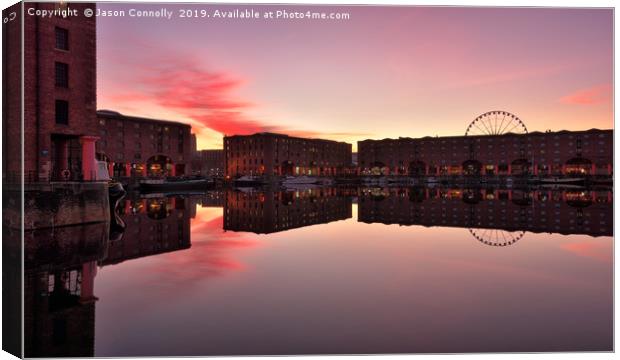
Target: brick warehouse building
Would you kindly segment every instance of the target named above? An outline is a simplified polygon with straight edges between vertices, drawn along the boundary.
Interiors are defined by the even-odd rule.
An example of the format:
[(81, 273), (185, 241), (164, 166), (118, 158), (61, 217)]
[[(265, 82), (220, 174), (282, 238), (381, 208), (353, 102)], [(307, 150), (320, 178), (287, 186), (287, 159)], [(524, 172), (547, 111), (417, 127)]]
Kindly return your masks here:
[(511, 134), (497, 135), (408, 138), (373, 140), (358, 141), (358, 157), (360, 173), (366, 175), (451, 176), (466, 175), (570, 175), (594, 175), (611, 176), (613, 169), (613, 130), (590, 129), (585, 131), (532, 132), (527, 134)]
[(225, 158), (223, 150), (214, 150), (197, 150), (194, 154), (192, 162), (192, 172), (197, 175), (217, 177), (222, 177), (224, 174)]
[[(86, 8), (95, 9), (95, 4), (24, 3), (24, 24), (19, 15), (9, 24), (4, 25), (3, 39), (5, 59), (3, 67), (5, 89), (15, 89), (4, 93), (4, 105), (3, 130), (5, 134), (5, 154), (21, 148), (21, 108), (20, 99), (22, 54), (17, 50), (21, 47), (21, 36), (23, 35), (24, 118), (24, 173), (28, 182), (55, 180), (88, 180), (94, 178), (94, 143), (97, 139), (96, 106), (96, 22), (95, 17), (88, 18), (81, 15)], [(37, 10), (77, 10), (77, 16), (63, 16), (44, 17), (27, 15), (30, 8)], [(3, 168), (5, 176), (11, 176), (22, 171), (19, 156), (6, 158)], [(21, 3), (6, 10), (20, 12)], [(6, 46), (11, 46), (10, 52)]]
[(240, 135), (228, 136), (224, 138), (225, 169), (227, 176), (233, 177), (245, 175), (290, 176), (304, 175), (331, 176), (344, 174), (351, 164), (352, 158), (352, 145), (347, 143), (328, 140), (293, 137), (284, 134), (266, 133), (259, 133), (251, 135)]
[(191, 175), (192, 150), (191, 129), (190, 125), (171, 121), (144, 118), (124, 115), (114, 111), (100, 110), (97, 114), (97, 120), (98, 132), (100, 139), (97, 143), (97, 156), (108, 163), (109, 171), (112, 177), (158, 177)]

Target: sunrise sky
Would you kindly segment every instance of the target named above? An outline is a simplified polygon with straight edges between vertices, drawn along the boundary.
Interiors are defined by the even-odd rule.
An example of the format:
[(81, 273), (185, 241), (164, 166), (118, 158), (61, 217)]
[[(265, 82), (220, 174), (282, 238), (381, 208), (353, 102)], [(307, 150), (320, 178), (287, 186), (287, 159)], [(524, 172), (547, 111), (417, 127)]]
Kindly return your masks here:
[[(348, 12), (351, 19), (346, 21), (206, 19), (156, 19), (128, 17), (97, 17), (98, 85), (98, 108), (114, 110), (127, 114), (188, 122), (197, 136), (199, 149), (222, 148), (222, 136), (267, 131), (352, 142), (355, 150), (357, 140), (404, 136), (461, 135), (476, 116), (490, 110), (506, 110), (520, 117), (530, 130), (612, 128), (613, 12), (609, 9), (478, 8), (398, 7), (214, 5), (192, 4), (195, 9), (237, 9)], [(165, 5), (101, 4), (100, 9), (160, 9)], [(166, 4), (166, 8), (173, 10), (189, 6)]]

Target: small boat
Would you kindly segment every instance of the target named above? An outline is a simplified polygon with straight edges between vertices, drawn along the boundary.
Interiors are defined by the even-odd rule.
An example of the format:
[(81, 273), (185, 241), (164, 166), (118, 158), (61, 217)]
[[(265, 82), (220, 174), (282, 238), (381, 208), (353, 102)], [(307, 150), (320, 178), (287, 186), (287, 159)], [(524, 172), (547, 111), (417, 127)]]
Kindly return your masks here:
[(319, 183), (323, 185), (334, 185), (336, 183), (335, 179), (326, 177), (322, 178), (320, 178)]
[(426, 183), (439, 183), (440, 181), (440, 180), (434, 177), (427, 177), (425, 180)]
[(142, 199), (156, 199), (166, 197), (174, 196), (178, 196), (182, 197), (184, 196), (201, 195), (205, 195), (210, 189), (205, 191), (205, 189), (179, 189), (181, 190), (173, 189), (167, 189), (162, 191), (152, 192), (141, 192), (138, 196)]
[(321, 186), (321, 184), (315, 183), (307, 184), (309, 183), (285, 183), (287, 184), (283, 184), (284, 189), (289, 190), (309, 190), (317, 188)]
[(247, 193), (248, 194), (257, 192), (261, 190), (254, 187), (242, 186), (237, 186), (239, 187), (235, 187), (235, 190), (243, 193)]
[(319, 184), (321, 183), (320, 179), (316, 178), (317, 177), (302, 176), (296, 177), (292, 176), (288, 176), (282, 181), (283, 185), (298, 185), (315, 184)]
[(585, 180), (584, 178), (569, 178), (553, 177), (550, 177), (546, 178), (542, 178), (540, 179), (540, 183), (547, 184), (582, 184), (586, 181)]
[(143, 199), (155, 199), (162, 198), (166, 197), (166, 193), (162, 192), (150, 192), (148, 193), (140, 194), (140, 198)]
[(238, 178), (234, 180), (234, 185), (237, 186), (256, 186), (265, 184), (265, 181), (261, 178), (262, 177), (245, 175)]
[(377, 185), (381, 186), (383, 185), (387, 185), (388, 181), (385, 177), (368, 177), (363, 179), (363, 184), (367, 186), (370, 185)]
[(214, 181), (211, 179), (183, 179), (179, 180), (157, 179), (144, 179), (139, 182), (140, 190), (145, 191), (167, 191), (190, 190), (206, 190), (214, 185)]
[(570, 184), (569, 184), (547, 183), (549, 184), (542, 184), (539, 186), (541, 189), (550, 190), (559, 190), (578, 189), (583, 189), (584, 187), (580, 185)]
[(335, 179), (334, 179), (333, 183), (340, 184), (349, 184), (354, 185), (362, 183), (360, 178), (337, 178)]

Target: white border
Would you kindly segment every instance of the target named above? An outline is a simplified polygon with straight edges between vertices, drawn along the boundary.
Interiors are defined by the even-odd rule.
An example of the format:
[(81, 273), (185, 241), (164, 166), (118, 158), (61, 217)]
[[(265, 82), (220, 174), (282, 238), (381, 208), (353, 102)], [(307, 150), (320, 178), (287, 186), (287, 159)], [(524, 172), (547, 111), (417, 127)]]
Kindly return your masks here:
[[(452, 6), (525, 7), (572, 7), (576, 8), (593, 7), (615, 8), (614, 1), (596, 0), (565, 0), (561, 1), (545, 0), (525, 0), (517, 1), (509, 0), (500, 2), (491, 0), (451, 0), (447, 1), (427, 0), (392, 0), (388, 1), (372, 0), (312, 0), (302, 1), (298, 0), (276, 1), (245, 0), (241, 1), (226, 0), (210, 1), (181, 1), (177, 0), (157, 1), (134, 0), (125, 2), (148, 3), (230, 3), (234, 4), (267, 3), (301, 4), (318, 5), (324, 4), (333, 5), (372, 5), (376, 6), (405, 5)], [(547, 359), (601, 359), (616, 356), (612, 353), (527, 353), (505, 354), (490, 353), (488, 354), (469, 354), (447, 355), (464, 359), (472, 359), (482, 355), (485, 359), (536, 359), (543, 357)], [(392, 360), (403, 359), (435, 359), (441, 355), (376, 355), (375, 357)], [(269, 356), (251, 356), (247, 357), (210, 357), (207, 359), (276, 359), (281, 357)], [(617, 314), (615, 310), (617, 283), (615, 275), (615, 257), (617, 249), (614, 245), (614, 324), (618, 323)], [(322, 360), (343, 358), (343, 356), (303, 356), (304, 359), (313, 360)], [(614, 60), (617, 58), (617, 30), (615, 26), (616, 15), (614, 10)], [(615, 110), (616, 106), (615, 87), (617, 80), (614, 61), (614, 101), (613, 107), (614, 111), (614, 129), (615, 127)], [(0, 0), (3, 9), (15, 3), (15, 1), (5, 0)], [(0, 360), (15, 358), (6, 352), (0, 352)], [(368, 356), (346, 356), (347, 359), (367, 359)], [(614, 158), (618, 158), (619, 150), (614, 145)], [(617, 144), (620, 137), (614, 131), (614, 143)], [(618, 223), (618, 214), (614, 212), (614, 223)], [(614, 341), (615, 347), (617, 333), (614, 325)], [(93, 2), (95, 1), (75, 0), (73, 2)], [(618, 201), (614, 195), (614, 207)], [(22, 69), (22, 90), (23, 88), (23, 67)], [(22, 144), (23, 140), (23, 120), (22, 122)], [(21, 152), (23, 167), (23, 146)], [(162, 359), (144, 357), (143, 359)], [(174, 359), (185, 359), (185, 357), (179, 357)], [(100, 1), (104, 2), (118, 2), (116, 1)], [(23, 258), (23, 245), (22, 247), (22, 260)], [(195, 358), (205, 358), (203, 357), (191, 357)]]

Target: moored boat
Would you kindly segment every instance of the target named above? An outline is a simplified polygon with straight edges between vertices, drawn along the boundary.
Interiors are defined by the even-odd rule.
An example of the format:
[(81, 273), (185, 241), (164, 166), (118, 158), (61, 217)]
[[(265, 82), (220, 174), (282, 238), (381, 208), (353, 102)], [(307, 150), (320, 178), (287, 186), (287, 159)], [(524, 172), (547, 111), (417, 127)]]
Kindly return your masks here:
[(319, 178), (306, 176), (297, 176), (299, 177), (292, 176), (288, 176), (283, 180), (282, 184), (286, 186), (287, 185), (299, 185), (316, 184), (320, 184), (321, 182)]
[(210, 179), (186, 179), (178, 180), (156, 179), (144, 179), (139, 182), (140, 190), (145, 191), (164, 191), (187, 190), (206, 190), (214, 185), (214, 181)]
[(540, 189), (551, 190), (559, 190), (578, 189), (583, 189), (584, 187), (580, 185), (565, 183), (559, 184), (561, 183), (548, 183), (546, 184), (540, 184), (539, 187)]
[(238, 178), (233, 181), (234, 185), (237, 186), (257, 186), (265, 184), (265, 181), (261, 178), (262, 177), (245, 175)]
[(582, 184), (586, 181), (585, 180), (584, 178), (572, 178), (552, 177), (548, 177), (546, 178), (542, 178), (540, 179), (540, 183), (547, 184), (571, 184), (573, 185)]
[(383, 186), (388, 184), (388, 182), (387, 178), (383, 177), (367, 177), (362, 180), (362, 181), (364, 185), (369, 186), (375, 185), (379, 186)]

